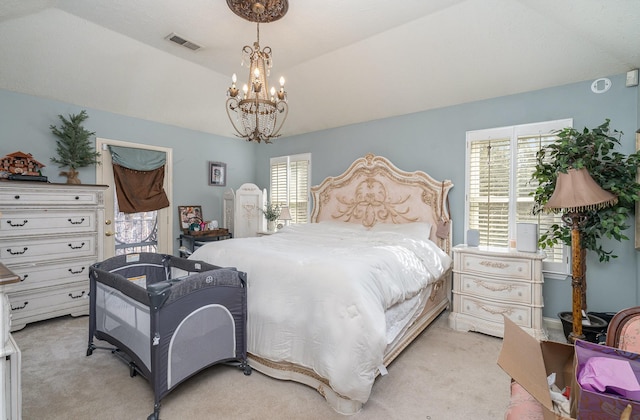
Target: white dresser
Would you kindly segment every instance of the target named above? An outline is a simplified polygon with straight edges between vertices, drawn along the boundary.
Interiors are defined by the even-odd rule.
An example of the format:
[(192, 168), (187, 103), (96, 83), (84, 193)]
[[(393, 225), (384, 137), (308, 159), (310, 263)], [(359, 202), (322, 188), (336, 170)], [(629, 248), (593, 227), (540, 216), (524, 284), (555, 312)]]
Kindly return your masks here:
[(449, 319), (450, 328), (461, 331), (476, 331), (500, 337), (504, 334), (503, 315), (507, 317), (532, 335), (541, 340), (546, 339), (547, 335), (543, 327), (542, 310), (543, 306), (542, 285), (543, 287), (542, 261), (546, 256), (543, 252), (531, 253), (512, 250), (490, 249), (483, 247), (469, 247), (465, 245), (459, 245), (453, 248), (454, 263), (453, 274), (453, 306)]
[(0, 261), (21, 278), (19, 283), (4, 286), (10, 302), (12, 317), (12, 331), (23, 328), (27, 323), (64, 315), (87, 315), (89, 308), (89, 282), (88, 275), (90, 265), (103, 259), (104, 209), (104, 191), (107, 186), (57, 184), (23, 181), (0, 181)]
[(9, 270), (0, 261), (0, 413), (2, 420), (20, 420), (22, 417), (21, 401), (21, 352), (9, 331), (11, 324), (11, 320), (9, 308), (9, 303), (4, 292), (4, 286), (19, 282), (19, 277)]

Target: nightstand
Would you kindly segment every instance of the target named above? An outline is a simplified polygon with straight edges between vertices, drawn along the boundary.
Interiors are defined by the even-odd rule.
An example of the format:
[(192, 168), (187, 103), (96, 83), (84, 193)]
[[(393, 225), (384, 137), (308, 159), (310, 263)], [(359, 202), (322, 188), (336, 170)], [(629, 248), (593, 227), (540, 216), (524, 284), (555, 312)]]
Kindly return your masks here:
[(227, 229), (218, 229), (216, 230), (208, 231), (201, 233), (183, 234), (182, 233), (178, 239), (180, 242), (180, 257), (185, 258), (192, 254), (196, 249), (208, 242), (223, 240), (232, 238), (231, 232)]
[(530, 253), (504, 249), (458, 245), (452, 249), (454, 258), (453, 279), (453, 305), (449, 320), (450, 328), (461, 331), (476, 331), (503, 338), (504, 330), (503, 316), (507, 317), (539, 340), (547, 339), (547, 334), (543, 327), (542, 309), (543, 305), (542, 288), (543, 284), (542, 261), (547, 255), (541, 251)]

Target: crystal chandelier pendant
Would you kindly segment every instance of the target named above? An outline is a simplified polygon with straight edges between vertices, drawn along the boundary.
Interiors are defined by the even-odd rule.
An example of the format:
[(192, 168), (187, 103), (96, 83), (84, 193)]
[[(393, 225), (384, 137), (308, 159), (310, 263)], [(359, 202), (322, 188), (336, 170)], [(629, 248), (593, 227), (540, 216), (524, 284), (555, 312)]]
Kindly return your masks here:
[(243, 46), (242, 65), (248, 63), (249, 69), (249, 75), (247, 83), (242, 87), (242, 95), (236, 85), (237, 79), (235, 73), (232, 78), (232, 84), (227, 91), (226, 112), (238, 136), (249, 141), (271, 143), (272, 139), (280, 136), (280, 131), (288, 114), (287, 94), (284, 88), (284, 78), (280, 77), (280, 88), (277, 92), (274, 87), (269, 89), (268, 79), (272, 62), (272, 53), (271, 48), (267, 46), (261, 49), (259, 43), (259, 23), (264, 22), (270, 22), (282, 18), (288, 9), (287, 0), (272, 0), (266, 3), (240, 0), (227, 0), (228, 5), (234, 13), (250, 21), (257, 23), (257, 39), (252, 46)]

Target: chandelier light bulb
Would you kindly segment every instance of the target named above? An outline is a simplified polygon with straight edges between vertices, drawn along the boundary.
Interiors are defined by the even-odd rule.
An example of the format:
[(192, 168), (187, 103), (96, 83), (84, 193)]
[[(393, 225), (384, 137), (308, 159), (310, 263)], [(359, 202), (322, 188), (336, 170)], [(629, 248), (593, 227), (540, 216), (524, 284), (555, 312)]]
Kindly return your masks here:
[(279, 82), (280, 82), (280, 86), (283, 87), (284, 87), (285, 81), (284, 77), (280, 77)]
[(235, 73), (232, 76), (232, 81), (233, 85), (235, 85), (237, 81), (237, 77)]
[(246, 96), (248, 92), (248, 86), (249, 85), (245, 84), (243, 86), (243, 91)]
[(257, 80), (260, 76), (260, 72), (258, 68), (255, 68), (254, 71), (254, 75)]

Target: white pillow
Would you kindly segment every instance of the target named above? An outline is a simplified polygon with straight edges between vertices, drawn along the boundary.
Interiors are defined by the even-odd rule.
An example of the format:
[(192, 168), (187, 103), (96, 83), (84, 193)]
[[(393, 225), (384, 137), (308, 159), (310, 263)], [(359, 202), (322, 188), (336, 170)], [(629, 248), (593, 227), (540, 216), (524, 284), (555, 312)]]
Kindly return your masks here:
[(415, 222), (411, 223), (395, 224), (383, 223), (385, 224), (378, 223), (371, 228), (371, 231), (376, 232), (393, 232), (409, 236), (418, 237), (424, 239), (429, 239), (431, 235), (432, 225), (426, 222)]

